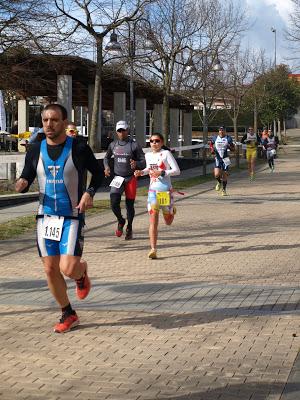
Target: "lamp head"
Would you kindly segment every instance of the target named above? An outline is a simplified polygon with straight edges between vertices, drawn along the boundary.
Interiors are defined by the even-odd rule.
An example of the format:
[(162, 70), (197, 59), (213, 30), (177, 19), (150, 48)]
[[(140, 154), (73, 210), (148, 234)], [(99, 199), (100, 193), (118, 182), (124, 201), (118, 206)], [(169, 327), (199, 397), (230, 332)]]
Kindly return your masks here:
[(117, 40), (117, 34), (114, 32), (113, 32), (110, 37), (110, 40), (108, 44), (106, 45), (105, 50), (111, 52), (118, 53), (122, 51), (122, 48), (120, 44)]

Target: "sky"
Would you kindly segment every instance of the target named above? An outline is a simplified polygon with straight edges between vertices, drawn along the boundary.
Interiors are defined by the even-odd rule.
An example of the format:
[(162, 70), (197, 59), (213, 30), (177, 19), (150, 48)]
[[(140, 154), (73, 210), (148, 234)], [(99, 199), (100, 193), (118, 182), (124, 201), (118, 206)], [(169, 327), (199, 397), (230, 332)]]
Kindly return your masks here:
[[(289, 16), (293, 9), (293, 4), (291, 0), (237, 0), (246, 7), (247, 13), (250, 18), (250, 22), (251, 26), (249, 31), (245, 35), (243, 40), (244, 44), (252, 48), (264, 48), (267, 56), (274, 62), (275, 54), (275, 35), (271, 30), (272, 27), (276, 29), (276, 39), (277, 43), (276, 47), (277, 59), (277, 64), (284, 63), (288, 64), (292, 67), (291, 63), (286, 60), (289, 55), (288, 44), (284, 38), (284, 29), (288, 26)], [(294, 72), (300, 72), (299, 70)]]

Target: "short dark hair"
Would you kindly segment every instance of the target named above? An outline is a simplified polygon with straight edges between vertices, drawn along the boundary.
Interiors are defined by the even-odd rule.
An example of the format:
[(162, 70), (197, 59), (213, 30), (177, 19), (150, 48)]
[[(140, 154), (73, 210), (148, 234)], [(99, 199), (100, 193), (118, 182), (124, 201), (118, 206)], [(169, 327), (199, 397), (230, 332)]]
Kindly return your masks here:
[(151, 137), (156, 136), (158, 136), (161, 140), (163, 144), (164, 142), (164, 137), (161, 133), (157, 133), (155, 132), (151, 134)]
[(66, 108), (60, 104), (56, 103), (51, 103), (47, 105), (43, 108), (42, 115), (44, 111), (56, 109), (60, 110), (62, 117), (63, 120), (66, 120), (68, 118), (68, 114)]

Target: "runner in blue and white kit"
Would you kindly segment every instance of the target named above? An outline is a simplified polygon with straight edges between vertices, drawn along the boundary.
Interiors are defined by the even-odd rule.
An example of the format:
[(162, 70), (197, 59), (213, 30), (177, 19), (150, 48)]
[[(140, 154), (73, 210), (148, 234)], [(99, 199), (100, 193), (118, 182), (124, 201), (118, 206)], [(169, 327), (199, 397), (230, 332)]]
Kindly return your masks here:
[(215, 186), (216, 191), (220, 191), (222, 186), (222, 196), (227, 196), (226, 187), (227, 187), (228, 173), (230, 162), (228, 150), (234, 151), (235, 145), (234, 147), (233, 141), (231, 136), (227, 135), (224, 127), (220, 127), (218, 135), (212, 137), (210, 144), (211, 151), (215, 156), (215, 163), (214, 174), (217, 181), (216, 188)]
[[(101, 169), (89, 146), (84, 142), (66, 135), (67, 117), (67, 110), (59, 104), (48, 104), (42, 112), (42, 121), (46, 139), (32, 145), (26, 156), (24, 168), (20, 178), (16, 183), (16, 191), (26, 193), (37, 175), (39, 185), (40, 201), (37, 218), (37, 241), (39, 253), (42, 258), (47, 278), (49, 289), (62, 310), (62, 318), (54, 327), (55, 332), (63, 333), (68, 331), (79, 323), (78, 316), (72, 308), (67, 293), (67, 287), (63, 275), (75, 280), (77, 297), (81, 300), (88, 295), (91, 285), (87, 272), (87, 263), (81, 259), (83, 248), (83, 241), (84, 211), (93, 206), (93, 196), (101, 182)], [(92, 176), (88, 190), (84, 191), (86, 169), (90, 171)]]
[(274, 160), (276, 153), (277, 145), (276, 140), (272, 131), (268, 131), (270, 132), (270, 136), (266, 137), (262, 143), (264, 151), (266, 152), (266, 155), (268, 163), (270, 169), (270, 173), (274, 171)]
[(159, 133), (153, 133), (150, 139), (151, 152), (146, 153), (146, 168), (143, 170), (136, 170), (135, 175), (136, 177), (149, 174), (150, 178), (150, 183), (148, 195), (148, 209), (150, 220), (149, 232), (151, 249), (148, 255), (149, 258), (153, 259), (157, 259), (157, 241), (158, 233), (159, 211), (161, 207), (166, 225), (171, 225), (173, 221), (176, 210), (174, 204), (174, 199), (172, 191), (172, 186), (170, 176), (178, 175), (180, 174), (180, 170), (175, 159), (169, 150), (163, 150), (162, 148), (164, 141), (163, 136)]

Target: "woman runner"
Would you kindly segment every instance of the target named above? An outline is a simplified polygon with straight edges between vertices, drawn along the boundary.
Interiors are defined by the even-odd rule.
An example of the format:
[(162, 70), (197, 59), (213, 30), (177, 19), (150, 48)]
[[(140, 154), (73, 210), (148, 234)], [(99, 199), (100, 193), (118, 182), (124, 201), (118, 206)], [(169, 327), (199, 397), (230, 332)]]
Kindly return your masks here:
[(180, 174), (180, 170), (175, 159), (169, 150), (161, 149), (164, 145), (164, 137), (159, 133), (153, 133), (150, 139), (151, 152), (146, 153), (146, 168), (143, 170), (135, 170), (135, 176), (137, 177), (149, 174), (150, 178), (150, 183), (148, 195), (148, 210), (150, 218), (149, 234), (151, 250), (148, 255), (148, 258), (153, 259), (157, 259), (157, 241), (158, 233), (159, 211), (161, 207), (166, 225), (171, 225), (173, 221), (176, 210), (174, 206), (174, 201), (170, 176), (178, 175)]

